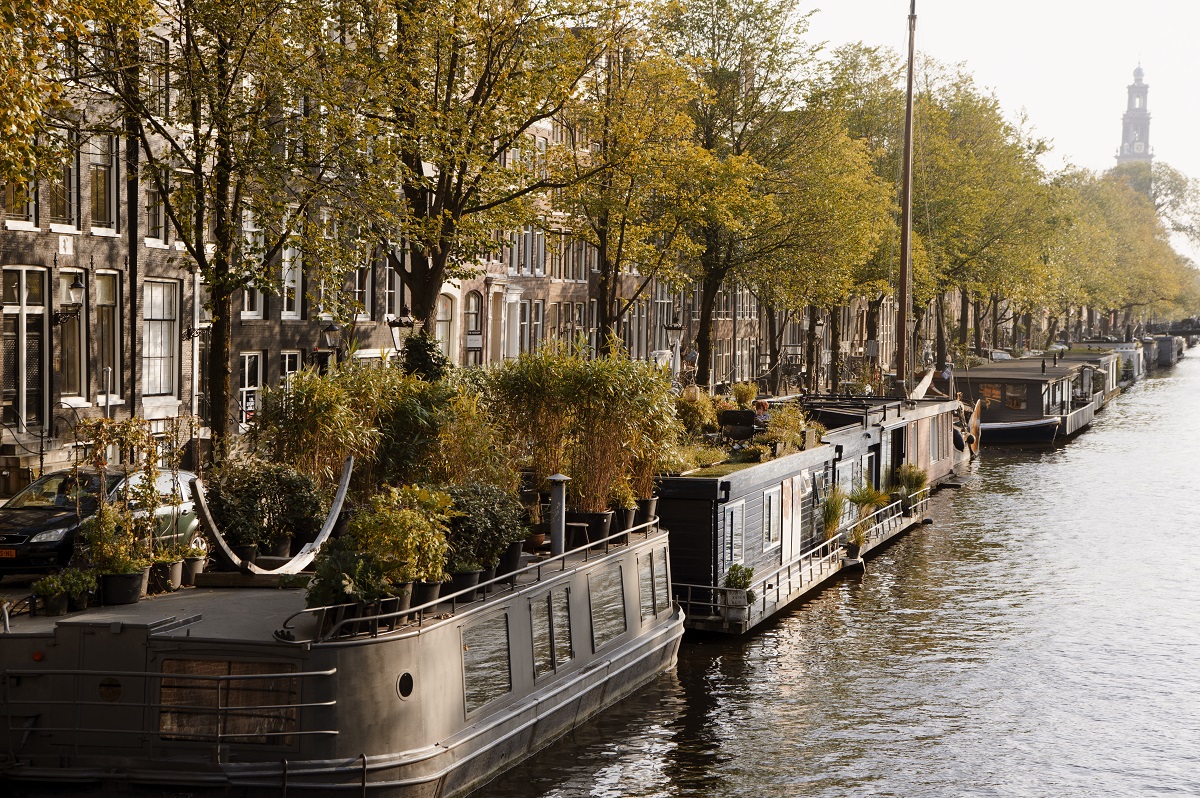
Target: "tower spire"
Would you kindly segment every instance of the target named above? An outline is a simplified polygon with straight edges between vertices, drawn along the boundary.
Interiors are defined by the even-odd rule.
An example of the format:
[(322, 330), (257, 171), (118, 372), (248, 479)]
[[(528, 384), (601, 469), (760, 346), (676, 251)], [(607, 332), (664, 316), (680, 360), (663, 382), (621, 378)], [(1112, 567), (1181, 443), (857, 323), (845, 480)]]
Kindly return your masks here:
[(1122, 140), (1117, 156), (1118, 163), (1151, 163), (1152, 153), (1149, 141), (1149, 126), (1150, 116), (1147, 106), (1148, 85), (1144, 81), (1144, 71), (1139, 63), (1133, 73), (1134, 82), (1127, 87), (1127, 107), (1122, 119)]

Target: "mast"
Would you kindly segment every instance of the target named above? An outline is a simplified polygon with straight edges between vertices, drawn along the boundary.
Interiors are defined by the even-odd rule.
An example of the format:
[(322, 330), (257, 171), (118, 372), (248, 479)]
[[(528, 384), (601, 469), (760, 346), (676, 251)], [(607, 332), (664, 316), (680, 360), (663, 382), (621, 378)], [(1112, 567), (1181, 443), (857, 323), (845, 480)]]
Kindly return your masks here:
[(908, 48), (906, 100), (902, 168), (902, 204), (900, 270), (897, 292), (896, 342), (896, 393), (902, 397), (907, 397), (908, 326), (911, 309), (910, 285), (911, 281), (912, 176), (913, 142), (913, 102), (915, 35), (916, 21), (915, 0), (911, 0), (908, 22), (909, 31)]

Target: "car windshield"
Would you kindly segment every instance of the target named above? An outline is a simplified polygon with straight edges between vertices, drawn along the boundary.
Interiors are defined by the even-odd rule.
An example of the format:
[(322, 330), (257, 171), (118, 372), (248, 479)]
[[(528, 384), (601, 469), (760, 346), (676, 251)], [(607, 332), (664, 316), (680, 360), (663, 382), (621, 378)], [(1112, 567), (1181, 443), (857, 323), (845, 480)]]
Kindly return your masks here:
[[(78, 503), (81, 509), (94, 508), (100, 485), (100, 478), (98, 474), (81, 473), (77, 475), (67, 472), (47, 475), (37, 480), (11, 498), (4, 506), (8, 508), (51, 508), (74, 509)], [(120, 481), (120, 475), (108, 475), (108, 490), (111, 491)]]

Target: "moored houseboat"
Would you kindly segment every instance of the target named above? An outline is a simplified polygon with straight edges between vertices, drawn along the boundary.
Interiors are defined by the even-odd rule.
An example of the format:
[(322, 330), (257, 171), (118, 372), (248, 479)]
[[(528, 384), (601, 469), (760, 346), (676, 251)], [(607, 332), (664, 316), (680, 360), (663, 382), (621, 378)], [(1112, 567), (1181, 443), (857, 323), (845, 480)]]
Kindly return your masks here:
[(514, 574), (401, 613), (372, 606), (306, 609), (299, 589), (189, 589), (121, 607), (106, 607), (60, 618), (18, 616), (0, 639), (0, 784), (4, 795), (60, 794), (64, 784), (77, 796), (141, 789), (199, 796), (368, 795), (392, 798), (451, 798), (465, 794), (674, 666), (683, 626), (683, 614), (671, 598), (667, 534), (653, 522), (558, 556), (536, 558)]
[[(817, 445), (765, 462), (728, 469), (723, 466), (659, 480), (658, 515), (672, 535), (672, 572), (675, 595), (684, 607), (688, 629), (741, 634), (794, 603), (843, 570), (845, 526), (827, 539), (821, 520), (821, 509), (834, 485), (849, 490), (862, 483), (886, 490), (900, 466), (907, 464), (924, 469), (932, 486), (950, 479), (969, 456), (962, 434), (955, 436), (955, 421), (962, 411), (958, 401), (936, 400), (905, 401), (863, 397), (809, 398), (805, 404), (812, 418), (830, 428)], [(928, 488), (916, 495), (894, 501), (871, 518), (864, 553), (922, 520)], [(754, 599), (744, 609), (730, 605), (739, 592), (723, 586), (734, 565), (754, 569), (750, 589)]]

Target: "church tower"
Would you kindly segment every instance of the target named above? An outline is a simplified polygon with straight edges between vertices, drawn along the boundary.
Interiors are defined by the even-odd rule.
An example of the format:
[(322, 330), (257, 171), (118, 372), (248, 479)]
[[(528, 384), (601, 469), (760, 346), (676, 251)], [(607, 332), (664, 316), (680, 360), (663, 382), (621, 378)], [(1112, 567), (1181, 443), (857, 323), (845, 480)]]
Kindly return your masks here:
[(1144, 72), (1140, 65), (1134, 70), (1134, 82), (1128, 86), (1128, 95), (1127, 108), (1123, 116), (1122, 142), (1117, 155), (1117, 163), (1150, 163), (1152, 156), (1149, 141), (1149, 123), (1150, 117), (1147, 107), (1148, 85), (1143, 82)]

